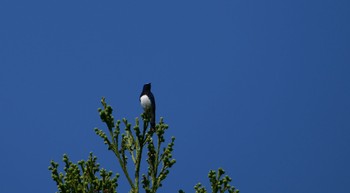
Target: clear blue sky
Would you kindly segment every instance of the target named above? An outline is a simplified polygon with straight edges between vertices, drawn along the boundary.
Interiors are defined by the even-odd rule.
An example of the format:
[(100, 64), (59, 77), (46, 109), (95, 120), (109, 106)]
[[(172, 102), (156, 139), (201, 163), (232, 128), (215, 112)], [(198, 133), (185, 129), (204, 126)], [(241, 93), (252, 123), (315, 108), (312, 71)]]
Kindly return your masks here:
[[(73, 161), (86, 159), (90, 151), (94, 151), (103, 167), (121, 172), (114, 158), (93, 131), (94, 127), (104, 128), (97, 113), (101, 97), (105, 96), (116, 111), (115, 117), (120, 119), (124, 117), (132, 121), (142, 112), (138, 99), (143, 83), (152, 82), (159, 116), (163, 116), (170, 127), (167, 137), (176, 136), (174, 156), (177, 162), (160, 192), (175, 192), (179, 189), (194, 193), (193, 186), (198, 182), (208, 185), (207, 172), (222, 166), (233, 179), (232, 184), (245, 193), (264, 192), (268, 193), (325, 192), (348, 193), (350, 181), (350, 4), (348, 0), (292, 0), (288, 1), (272, 0), (268, 1), (248, 0), (213, 1), (15, 1), (2, 0), (0, 4), (0, 113), (1, 126), (0, 145), (1, 158), (0, 193), (42, 192), (56, 192), (56, 187), (47, 168), (52, 159), (61, 162), (62, 154), (67, 153)], [(126, 185), (122, 179), (120, 192), (126, 192)]]

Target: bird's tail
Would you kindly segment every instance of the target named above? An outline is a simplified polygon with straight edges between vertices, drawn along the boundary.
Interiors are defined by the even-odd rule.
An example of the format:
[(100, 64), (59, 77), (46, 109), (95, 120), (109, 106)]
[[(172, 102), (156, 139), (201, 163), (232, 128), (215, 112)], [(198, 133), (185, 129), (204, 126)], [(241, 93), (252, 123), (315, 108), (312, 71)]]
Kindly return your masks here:
[(155, 116), (152, 116), (151, 119), (150, 123), (151, 127), (151, 130), (154, 131), (155, 131), (155, 124), (156, 126), (155, 121)]

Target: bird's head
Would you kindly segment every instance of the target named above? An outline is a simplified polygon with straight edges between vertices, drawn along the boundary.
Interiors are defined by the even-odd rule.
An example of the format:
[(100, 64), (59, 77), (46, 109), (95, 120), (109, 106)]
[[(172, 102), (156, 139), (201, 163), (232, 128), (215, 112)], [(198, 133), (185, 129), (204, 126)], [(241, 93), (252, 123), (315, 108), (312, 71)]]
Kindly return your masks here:
[(151, 83), (146, 83), (148, 84), (144, 84), (143, 89), (144, 91), (148, 90), (149, 92), (151, 89)]

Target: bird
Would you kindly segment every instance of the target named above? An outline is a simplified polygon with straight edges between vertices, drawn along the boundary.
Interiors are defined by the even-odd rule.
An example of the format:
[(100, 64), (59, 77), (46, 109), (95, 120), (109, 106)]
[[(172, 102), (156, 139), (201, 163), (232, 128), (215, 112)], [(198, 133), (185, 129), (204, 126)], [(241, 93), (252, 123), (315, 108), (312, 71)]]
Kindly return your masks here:
[(155, 116), (156, 108), (155, 99), (153, 94), (151, 91), (151, 83), (146, 83), (148, 84), (144, 84), (143, 89), (140, 95), (140, 101), (141, 105), (146, 113), (148, 113), (150, 120), (151, 130), (154, 130), (155, 128)]

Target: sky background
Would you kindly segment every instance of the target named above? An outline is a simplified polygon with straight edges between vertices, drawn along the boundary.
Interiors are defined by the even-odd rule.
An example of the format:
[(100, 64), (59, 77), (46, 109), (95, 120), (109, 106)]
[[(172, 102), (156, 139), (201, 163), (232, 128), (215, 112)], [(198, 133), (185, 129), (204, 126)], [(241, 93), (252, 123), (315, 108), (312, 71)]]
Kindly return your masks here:
[[(233, 180), (231, 184), (246, 193), (262, 193), (327, 192), (348, 193), (350, 181), (350, 0), (288, 0), (164, 1), (17, 1), (1, 0), (0, 5), (0, 144), (1, 159), (0, 193), (53, 192), (57, 190), (48, 167), (51, 160), (59, 161), (62, 170), (62, 154), (67, 153), (74, 162), (86, 158), (93, 151), (102, 167), (122, 173), (116, 160), (93, 130), (96, 126), (105, 130), (97, 111), (102, 95), (115, 110), (114, 116), (119, 119), (125, 117), (131, 122), (143, 112), (138, 98), (144, 83), (151, 82), (157, 105), (157, 117), (162, 116), (170, 127), (166, 135), (169, 140), (172, 135), (176, 137), (174, 157), (177, 161), (159, 192), (176, 192), (181, 189), (191, 193), (196, 183), (201, 182), (209, 188), (207, 174), (209, 170), (222, 167)], [(125, 180), (120, 178), (120, 192), (128, 192)]]

